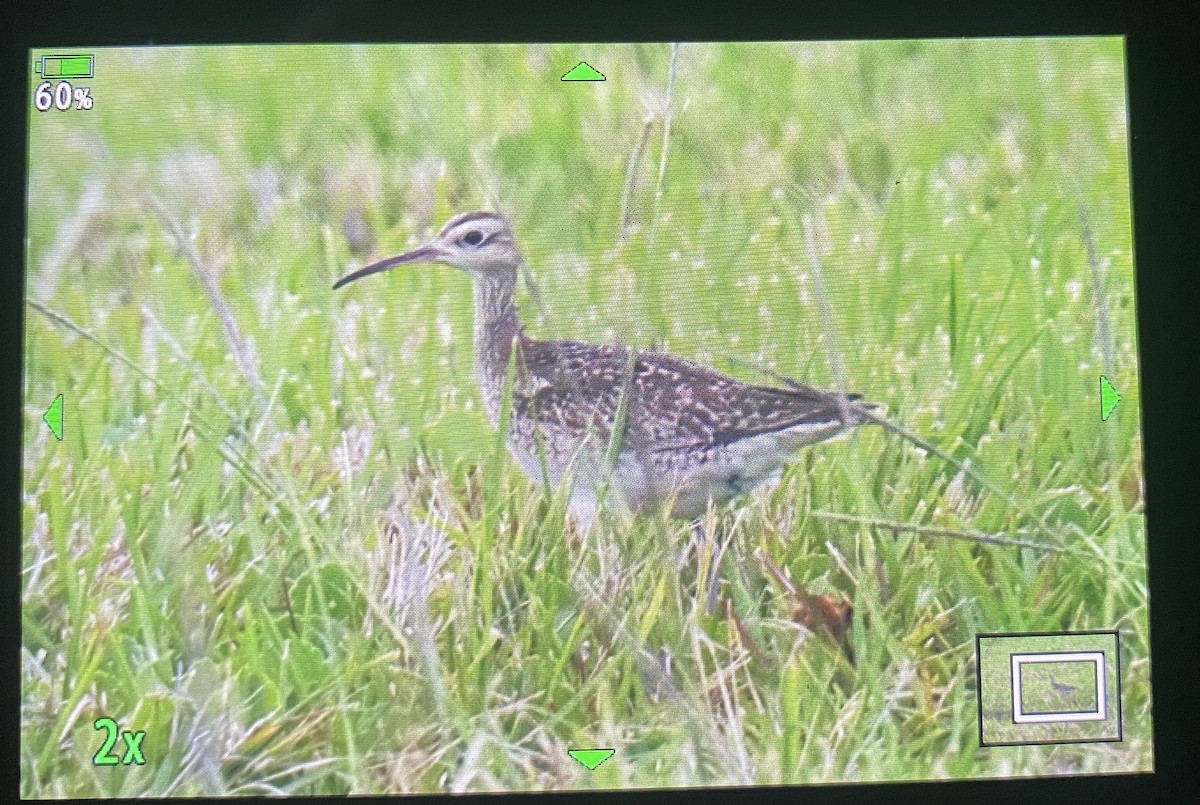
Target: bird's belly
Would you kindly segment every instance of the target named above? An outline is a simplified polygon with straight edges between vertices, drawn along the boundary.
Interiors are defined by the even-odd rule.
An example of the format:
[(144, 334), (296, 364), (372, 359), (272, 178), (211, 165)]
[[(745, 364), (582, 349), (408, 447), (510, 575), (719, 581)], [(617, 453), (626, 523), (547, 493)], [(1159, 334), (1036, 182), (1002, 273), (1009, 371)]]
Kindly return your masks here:
[(674, 487), (667, 499), (670, 503), (672, 516), (684, 519), (694, 519), (703, 515), (710, 505), (719, 505), (747, 493), (762, 483), (777, 480), (781, 474), (783, 465), (777, 461), (764, 462), (749, 464), (730, 461), (725, 457), (716, 457), (688, 472), (679, 474), (675, 481)]
[(541, 451), (526, 441), (513, 439), (509, 443), (510, 453), (523, 472), (537, 484), (546, 484), (556, 489), (569, 478), (572, 486), (571, 495), (572, 503), (586, 507), (594, 506), (598, 489), (610, 478), (615, 495), (610, 495), (609, 500), (635, 514), (648, 514), (663, 503), (665, 493), (660, 484), (655, 482), (653, 469), (631, 453), (621, 454), (610, 474), (606, 471), (604, 451), (597, 447), (590, 448), (579, 439), (567, 444), (558, 444), (552, 441)]
[(746, 438), (732, 444), (709, 449), (689, 457), (688, 461), (677, 461), (674, 471), (670, 474), (672, 490), (665, 497), (670, 504), (672, 517), (692, 519), (702, 516), (710, 505), (718, 505), (746, 494), (763, 483), (778, 481), (786, 465), (794, 458), (796, 435), (785, 431)]
[[(633, 514), (648, 514), (668, 506), (672, 517), (693, 520), (703, 515), (710, 505), (718, 505), (745, 494), (761, 484), (778, 479), (797, 449), (812, 440), (813, 434), (784, 431), (746, 438), (732, 444), (699, 451), (653, 452), (626, 451), (619, 456), (612, 474), (612, 482), (620, 502)], [(547, 483), (556, 489), (570, 471), (572, 482), (571, 501), (594, 506), (597, 488), (605, 482), (603, 451), (598, 448), (589, 450), (575, 443), (575, 450), (553, 449), (562, 445), (548, 445), (544, 466), (541, 453), (527, 443), (522, 446), (515, 441), (509, 444), (511, 452), (522, 470), (536, 483)]]
[(618, 462), (614, 480), (623, 502), (634, 514), (650, 514), (666, 508), (672, 517), (683, 519), (695, 519), (703, 515), (710, 505), (719, 505), (745, 494), (762, 483), (779, 479), (784, 465), (777, 454), (768, 451), (752, 452), (725, 447), (694, 454), (676, 454), (668, 456), (624, 454)]
[(593, 490), (601, 481), (603, 454), (597, 447), (589, 449), (584, 440), (565, 438), (549, 428), (543, 432), (541, 447), (533, 437), (522, 438), (523, 434), (515, 431), (508, 444), (510, 453), (525, 474), (536, 483), (556, 488), (570, 475), (575, 488), (587, 487)]

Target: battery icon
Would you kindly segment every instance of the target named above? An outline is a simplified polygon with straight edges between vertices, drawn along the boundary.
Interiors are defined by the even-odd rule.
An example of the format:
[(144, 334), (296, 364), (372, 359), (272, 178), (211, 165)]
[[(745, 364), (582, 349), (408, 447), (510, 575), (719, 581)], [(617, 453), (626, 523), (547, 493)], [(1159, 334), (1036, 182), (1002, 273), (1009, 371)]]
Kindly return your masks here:
[(46, 79), (69, 79), (90, 78), (94, 77), (94, 55), (46, 55), (34, 63), (34, 71)]

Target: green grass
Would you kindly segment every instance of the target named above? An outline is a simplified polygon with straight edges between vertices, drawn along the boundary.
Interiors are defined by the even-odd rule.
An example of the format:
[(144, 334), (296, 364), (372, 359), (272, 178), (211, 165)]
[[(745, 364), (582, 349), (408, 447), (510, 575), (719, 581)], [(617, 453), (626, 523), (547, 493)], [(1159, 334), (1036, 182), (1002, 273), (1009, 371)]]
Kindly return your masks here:
[[(1034, 666), (1023, 670), (1022, 707), (1027, 712), (1093, 711), (1097, 709), (1097, 694), (1089, 666), (1081, 663), (1065, 662), (1061, 663), (1047, 663), (1042, 667)], [(1056, 682), (1061, 688), (1054, 689)]]
[[(448, 791), (987, 777), (1148, 769), (1152, 766), (1145, 550), (1123, 54), (1119, 39), (682, 46), (668, 105), (669, 46), (97, 50), (94, 110), (32, 114), (26, 319), (21, 776), (27, 797)], [(781, 483), (709, 518), (724, 548), (685, 554), (690, 527), (661, 518), (607, 522), (583, 538), (567, 525), (565, 495), (528, 482), (487, 426), (472, 374), (470, 281), (447, 267), (395, 271), (332, 293), (331, 284), (368, 256), (400, 252), (459, 211), (496, 206), (511, 216), (543, 304), (522, 293), (525, 320), (538, 336), (655, 345), (751, 380), (764, 380), (748, 363), (831, 387), (839, 360), (850, 385), (1020, 503), (876, 427), (803, 454)], [(1117, 629), (1122, 635), (1124, 742), (980, 749), (973, 652), (976, 632)], [(830, 641), (804, 633), (768, 561), (808, 592), (852, 599), (854, 665)], [(830, 519), (823, 512), (1054, 542), (1068, 553), (981, 544)], [(142, 767), (94, 768), (101, 715), (146, 734)], [(57, 393), (66, 395), (66, 437), (57, 443), (40, 418)], [(1098, 374), (1105, 373), (1124, 398), (1108, 423), (1099, 422)], [(569, 758), (567, 748), (617, 748), (594, 773)], [(595, 85), (558, 81), (582, 57), (608, 77)], [(1085, 207), (1096, 258), (1089, 261), (1080, 207)], [(821, 287), (836, 333), (824, 332)]]

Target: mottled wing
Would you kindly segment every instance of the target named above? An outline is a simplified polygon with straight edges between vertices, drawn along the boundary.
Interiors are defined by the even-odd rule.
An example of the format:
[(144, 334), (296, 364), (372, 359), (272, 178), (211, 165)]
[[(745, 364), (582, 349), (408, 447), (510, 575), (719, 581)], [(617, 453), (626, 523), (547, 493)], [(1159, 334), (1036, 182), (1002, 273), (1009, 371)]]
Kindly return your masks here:
[(522, 347), (527, 381), (524, 405), (535, 406), (537, 419), (550, 427), (565, 427), (578, 434), (589, 430), (607, 440), (619, 406), (622, 389), (629, 388), (626, 445), (650, 452), (720, 447), (760, 434), (807, 426), (819, 431), (841, 423), (847, 414), (852, 424), (862, 421), (851, 407), (844, 412), (842, 400), (855, 400), (857, 395), (843, 396), (806, 387), (776, 388), (742, 383), (696, 363), (664, 353), (642, 352), (630, 372), (628, 348), (568, 342), (527, 341)]
[(645, 353), (638, 365), (636, 391), (640, 407), (662, 413), (639, 422), (645, 446), (651, 450), (703, 449), (724, 446), (758, 435), (800, 428), (824, 431), (840, 424), (856, 424), (861, 421), (853, 407), (843, 405), (857, 397), (824, 392), (807, 387), (779, 388), (742, 383), (708, 368), (675, 356), (659, 353)]
[(517, 407), (530, 412), (543, 427), (565, 433), (581, 435), (590, 432), (603, 441), (609, 438), (615, 420), (628, 359), (627, 351), (622, 348), (573, 342), (538, 341), (526, 338), (521, 346), (522, 379), (517, 388)]

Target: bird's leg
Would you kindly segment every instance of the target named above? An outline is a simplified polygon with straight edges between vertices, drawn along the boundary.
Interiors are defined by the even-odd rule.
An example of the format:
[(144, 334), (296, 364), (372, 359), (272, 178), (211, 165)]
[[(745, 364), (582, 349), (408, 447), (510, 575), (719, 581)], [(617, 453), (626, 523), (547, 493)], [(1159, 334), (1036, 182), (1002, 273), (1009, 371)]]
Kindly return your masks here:
[[(719, 589), (719, 569), (727, 543), (723, 543), (719, 538), (712, 542), (705, 589), (705, 613), (710, 616), (715, 611)], [(689, 563), (693, 554), (696, 560), (698, 572), (706, 549), (710, 543), (709, 529), (705, 527), (703, 519), (698, 518), (691, 524), (691, 537), (683, 555), (681, 567)], [(699, 585), (699, 573), (697, 573), (697, 584)], [(700, 592), (697, 586), (697, 595)]]
[(681, 570), (690, 564), (694, 556), (698, 561), (702, 547), (707, 541), (707, 534), (704, 528), (702, 519), (698, 518), (691, 523), (688, 541), (680, 557), (679, 566)]
[(720, 575), (720, 569), (724, 554), (732, 538), (732, 533), (723, 540), (718, 537), (714, 542), (714, 549), (709, 568), (706, 603), (706, 614), (712, 615), (716, 607), (719, 589)]

